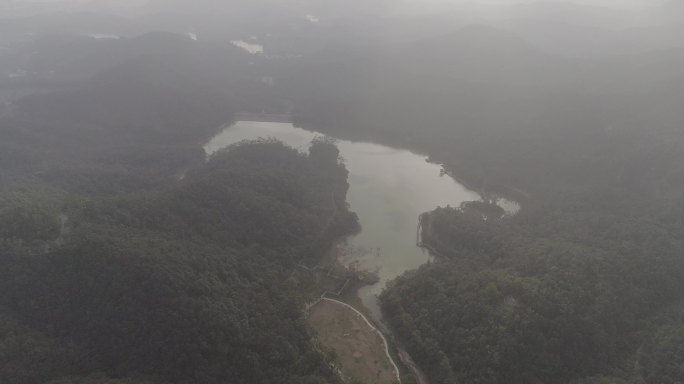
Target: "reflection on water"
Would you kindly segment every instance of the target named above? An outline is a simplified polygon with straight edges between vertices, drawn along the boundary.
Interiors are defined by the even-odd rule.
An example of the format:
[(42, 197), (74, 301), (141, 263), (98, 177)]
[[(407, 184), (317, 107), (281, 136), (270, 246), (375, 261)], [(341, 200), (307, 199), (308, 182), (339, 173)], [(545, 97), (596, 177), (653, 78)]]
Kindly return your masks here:
[(500, 198), (496, 199), (496, 204), (502, 208), (503, 208), (507, 215), (511, 216), (514, 215), (520, 211), (520, 205), (518, 202), (504, 198)]
[(241, 48), (248, 52), (252, 54), (263, 54), (264, 52), (264, 48), (262, 45), (251, 43), (246, 42), (242, 40), (234, 40), (230, 42), (237, 47)]
[(112, 34), (92, 33), (93, 34), (88, 34), (88, 36), (97, 39), (112, 39), (117, 40), (115, 39), (120, 39), (120, 36)]
[[(478, 200), (480, 195), (467, 189), (449, 176), (440, 177), (440, 165), (426, 162), (424, 157), (408, 151), (376, 144), (338, 140), (337, 145), (349, 171), (350, 188), (348, 198), (352, 210), (358, 214), (362, 229), (361, 233), (350, 238), (344, 249), (348, 250), (342, 260), (346, 265), (356, 261), (361, 268), (378, 271), (380, 282), (375, 285), (362, 288), (358, 294), (376, 319), (381, 319), (376, 295), (380, 293), (387, 282), (408, 270), (415, 269), (428, 261), (429, 255), (416, 245), (416, 233), (419, 215), (440, 206), (459, 206), (462, 201)], [(311, 141), (318, 133), (303, 130), (284, 123), (240, 122), (217, 135), (204, 149), (210, 153), (236, 142), (248, 139), (274, 137), (302, 151), (307, 151)]]

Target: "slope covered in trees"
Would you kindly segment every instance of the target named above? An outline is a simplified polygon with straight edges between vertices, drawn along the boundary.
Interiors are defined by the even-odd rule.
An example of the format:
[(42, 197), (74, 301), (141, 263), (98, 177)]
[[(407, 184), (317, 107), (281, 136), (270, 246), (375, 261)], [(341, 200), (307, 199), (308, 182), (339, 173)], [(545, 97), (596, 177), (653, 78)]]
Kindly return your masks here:
[[(437, 383), (615, 382), (675, 383), (684, 380), (679, 342), (682, 322), (684, 260), (683, 256), (684, 155), (681, 48), (581, 59), (542, 54), (499, 30), (479, 27), (452, 32), (456, 35), (427, 41), (418, 46), (389, 47), (383, 51), (387, 61), (373, 53), (354, 57), (347, 67), (359, 82), (338, 84), (334, 77), (321, 78), (314, 93), (304, 88), (296, 119), (339, 136), (391, 142), (425, 152), (486, 198), (501, 192), (520, 198), (524, 210), (514, 218), (497, 218), (490, 209), (485, 221), (482, 208), (470, 204), (465, 210), (445, 209), (432, 213), (423, 240), (439, 257), (439, 261), (398, 279), (383, 296), (387, 318), (409, 350)], [(309, 71), (301, 76), (320, 76), (321, 72)], [(328, 86), (336, 92), (319, 89)]]
[[(601, 32), (606, 17), (568, 5), (528, 4), (525, 18), (541, 18), (542, 25), (507, 19), (498, 26), (531, 34), (564, 51), (545, 29), (566, 17), (592, 41), (600, 34), (624, 43), (581, 47), (576, 58), (543, 52), (545, 44), (530, 44), (500, 29), (481, 26), (455, 30), (453, 14), (418, 20), (408, 29), (406, 19), (311, 23), (298, 15), (305, 28), (274, 27), (277, 11), (257, 24), (236, 12), (237, 25), (221, 18), (219, 31), (240, 29), (241, 22), (272, 36), (258, 38), (270, 54), (251, 56), (228, 44), (160, 34), (109, 41), (70, 36), (40, 39), (7, 49), (0, 66), (8, 74), (26, 63), (28, 78), (4, 79), (5, 83), (61, 89), (76, 77), (69, 91), (28, 97), (0, 112), (0, 382), (53, 383), (335, 382), (323, 358), (312, 349), (299, 315), (300, 283), (288, 273), (298, 259), (317, 256), (334, 235), (348, 232), (355, 220), (344, 208), (345, 175), (333, 147), (318, 142), (307, 158), (272, 142), (248, 143), (219, 154), (207, 164), (201, 146), (235, 110), (294, 111), (299, 122), (340, 136), (378, 140), (425, 152), (484, 195), (504, 191), (523, 199), (523, 210), (516, 217), (502, 217), (491, 207), (471, 203), (461, 209), (440, 209), (425, 217), (423, 242), (439, 255), (439, 261), (398, 279), (382, 297), (387, 316), (397, 335), (435, 383), (676, 383), (684, 381), (682, 340), (684, 197), (683, 80), (680, 26)], [(189, 25), (173, 16), (181, 31)], [(25, 34), (22, 26), (7, 37)], [(679, 24), (679, 13), (667, 12)], [(660, 39), (669, 34), (675, 45)]]
[[(556, 205), (529, 205), (515, 217), (499, 218), (483, 217), (481, 210), (466, 205), (460, 209), (442, 208), (424, 216), (423, 240), (439, 257), (438, 261), (397, 279), (383, 295), (382, 300), (387, 316), (398, 335), (436, 383), (471, 382), (494, 383), (499, 382), (520, 383), (615, 382), (677, 383), (682, 381), (681, 333), (683, 308), (684, 243), (680, 219), (656, 214), (631, 215), (576, 203), (557, 201)], [(646, 211), (657, 212), (656, 206)]]
[(201, 146), (232, 118), (236, 99), (196, 81), (178, 60), (160, 68), (154, 55), (125, 62), (65, 91), (26, 97), (0, 113), (0, 370), (0, 383), (93, 384), (228, 383), (338, 383), (325, 355), (314, 347), (302, 313), (309, 281), (291, 273), (301, 259), (320, 257), (334, 239), (357, 229), (356, 217), (346, 209), (347, 173), (334, 143), (323, 139), (314, 141), (307, 155), (271, 140), (240, 143), (207, 158)]
[(164, 190), (104, 199), (83, 198), (67, 208), (72, 227), (64, 246), (46, 254), (28, 255), (10, 245), (18, 238), (4, 239), (1, 259), (1, 308), (2, 382), (15, 383), (88, 383), (96, 374), (126, 383), (134, 379), (152, 383), (223, 383), (228, 381), (258, 383), (316, 383), (337, 382), (322, 355), (314, 349), (300, 309), (305, 299), (299, 295), (298, 282), (288, 278), (299, 259), (317, 255), (334, 238), (354, 228), (355, 218), (346, 211), (346, 170), (338, 162), (336, 147), (322, 141), (315, 142), (308, 157), (275, 141), (242, 143), (212, 156), (206, 165), (188, 174), (185, 180)]

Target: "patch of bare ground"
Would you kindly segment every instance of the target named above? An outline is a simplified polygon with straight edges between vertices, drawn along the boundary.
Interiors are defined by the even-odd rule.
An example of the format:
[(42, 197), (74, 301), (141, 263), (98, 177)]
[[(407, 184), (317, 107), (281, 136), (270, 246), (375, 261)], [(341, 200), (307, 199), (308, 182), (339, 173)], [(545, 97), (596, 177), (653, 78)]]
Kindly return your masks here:
[(336, 362), (344, 376), (358, 380), (364, 383), (383, 384), (393, 384), (397, 382), (396, 370), (386, 354), (385, 345), (379, 334), (355, 311), (343, 305), (331, 301), (323, 300), (310, 309), (308, 321), (317, 333), (319, 341), (324, 348), (334, 351), (336, 358)]

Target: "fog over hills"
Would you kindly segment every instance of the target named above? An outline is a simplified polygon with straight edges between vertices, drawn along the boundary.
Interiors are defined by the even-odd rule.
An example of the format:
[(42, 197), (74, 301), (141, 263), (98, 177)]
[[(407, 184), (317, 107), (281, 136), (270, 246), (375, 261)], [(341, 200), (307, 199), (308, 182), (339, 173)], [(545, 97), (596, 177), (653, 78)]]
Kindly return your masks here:
[(684, 2), (677, 0), (481, 0), (228, 0), (0, 0), (0, 384), (449, 384), (681, 384), (684, 379)]

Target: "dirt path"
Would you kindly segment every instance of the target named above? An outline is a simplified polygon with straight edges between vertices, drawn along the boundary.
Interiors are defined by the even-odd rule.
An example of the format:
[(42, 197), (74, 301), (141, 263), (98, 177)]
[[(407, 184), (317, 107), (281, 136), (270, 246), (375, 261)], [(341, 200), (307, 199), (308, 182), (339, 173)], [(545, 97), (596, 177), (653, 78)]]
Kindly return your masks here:
[(336, 351), (338, 360), (346, 374), (367, 381), (375, 383), (401, 383), (399, 369), (389, 352), (389, 345), (384, 335), (360, 312), (349, 304), (334, 299), (322, 298), (316, 306), (311, 310), (310, 321), (319, 334), (320, 339), (327, 347)]

